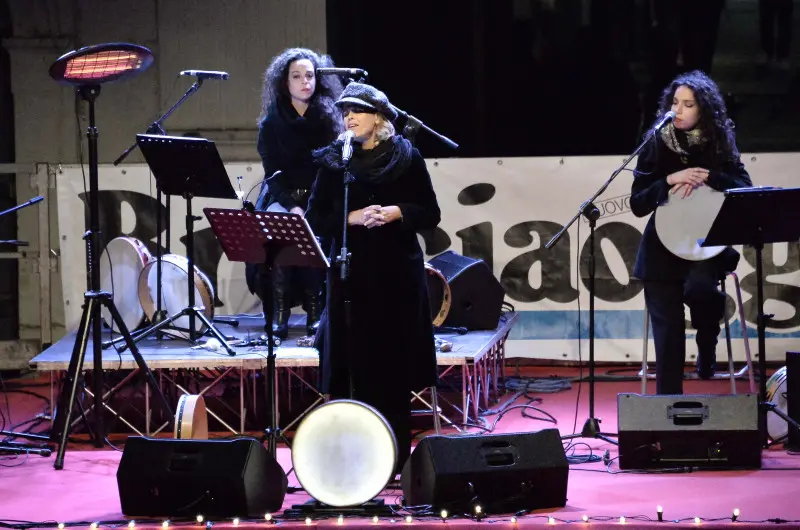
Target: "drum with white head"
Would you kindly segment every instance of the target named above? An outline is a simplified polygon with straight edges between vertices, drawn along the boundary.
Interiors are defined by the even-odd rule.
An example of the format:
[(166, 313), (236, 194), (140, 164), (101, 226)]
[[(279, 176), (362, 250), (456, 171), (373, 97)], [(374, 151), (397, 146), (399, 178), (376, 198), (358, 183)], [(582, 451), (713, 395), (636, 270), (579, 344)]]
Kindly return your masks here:
[(337, 507), (356, 506), (375, 499), (393, 477), (398, 453), (396, 439), (389, 423), (375, 408), (358, 401), (341, 399), (328, 402), (311, 411), (300, 424), (294, 436), (292, 448), (292, 464), (299, 483), (312, 498), (327, 505)]
[[(153, 256), (139, 239), (124, 236), (112, 239), (106, 246), (100, 258), (100, 285), (102, 290), (113, 294), (114, 303), (119, 312), (123, 322), (129, 330), (134, 330), (143, 324), (145, 320), (145, 313), (140, 302), (136, 286), (141, 273), (147, 265), (153, 262)], [(115, 331), (119, 331), (112, 323), (110, 311), (104, 305), (101, 312), (104, 323)]]
[[(167, 316), (173, 316), (189, 306), (188, 276), (188, 259), (182, 256), (171, 254), (161, 256), (162, 263), (161, 272), (161, 307)], [(138, 279), (138, 292), (141, 305), (148, 318), (152, 320), (156, 310), (157, 284), (158, 271), (156, 260), (144, 267)], [(215, 292), (209, 279), (195, 264), (194, 269), (194, 292), (195, 306), (203, 306), (203, 313), (209, 320), (213, 320)], [(189, 330), (189, 316), (182, 316), (174, 321), (175, 327)], [(201, 320), (195, 318), (195, 331), (200, 332), (204, 331), (205, 326)]]
[(682, 190), (670, 195), (667, 201), (659, 206), (655, 214), (655, 228), (661, 242), (669, 251), (681, 258), (692, 261), (702, 261), (713, 257), (719, 254), (724, 250), (725, 246), (701, 247), (698, 242), (707, 236), (725, 198), (724, 193), (715, 190), (706, 185), (702, 185), (693, 191), (688, 197), (684, 198)]
[[(767, 401), (775, 404), (777, 410), (787, 414), (787, 408), (786, 367), (784, 366), (776, 371), (769, 379), (766, 384), (766, 395)], [(782, 439), (788, 435), (788, 422), (776, 414), (767, 414), (767, 431), (769, 436), (774, 442)]]

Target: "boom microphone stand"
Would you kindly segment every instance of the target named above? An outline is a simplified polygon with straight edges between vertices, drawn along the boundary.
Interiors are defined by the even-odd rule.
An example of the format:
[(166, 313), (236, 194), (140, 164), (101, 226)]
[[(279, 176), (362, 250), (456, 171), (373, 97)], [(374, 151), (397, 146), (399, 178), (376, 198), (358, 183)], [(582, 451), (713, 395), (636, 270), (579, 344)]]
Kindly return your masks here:
[(589, 243), (590, 256), (589, 265), (589, 304), (589, 417), (586, 421), (581, 432), (561, 437), (562, 439), (585, 438), (594, 438), (601, 439), (613, 444), (618, 443), (607, 436), (616, 436), (610, 433), (601, 433), (599, 426), (600, 420), (594, 416), (595, 392), (595, 378), (594, 374), (595, 362), (594, 355), (595, 333), (595, 230), (596, 222), (600, 214), (594, 202), (609, 186), (612, 182), (626, 167), (630, 162), (665, 124), (676, 116), (670, 111), (652, 128), (630, 156), (612, 174), (594, 195), (580, 205), (578, 211), (568, 223), (543, 247), (549, 249), (553, 247), (574, 222), (582, 215), (588, 220), (590, 228)]
[[(156, 308), (148, 328), (141, 331), (146, 332), (155, 325), (167, 318), (166, 311), (162, 309), (162, 256), (161, 252), (162, 246), (162, 218), (160, 210), (156, 216), (156, 275)], [(167, 134), (162, 125), (165, 120), (174, 113), (177, 108), (193, 94), (198, 91), (206, 77), (198, 76), (197, 80), (169, 110), (147, 127), (146, 134), (163, 136)], [(165, 194), (166, 239), (165, 248), (166, 253), (170, 254), (170, 194)], [(130, 146), (113, 162), (114, 167), (118, 165), (138, 146), (138, 139)], [(162, 189), (156, 179), (156, 199), (159, 207), (162, 203)], [(113, 345), (115, 341), (107, 341), (102, 344), (104, 349)], [(159, 340), (163, 335), (160, 331), (155, 334)]]

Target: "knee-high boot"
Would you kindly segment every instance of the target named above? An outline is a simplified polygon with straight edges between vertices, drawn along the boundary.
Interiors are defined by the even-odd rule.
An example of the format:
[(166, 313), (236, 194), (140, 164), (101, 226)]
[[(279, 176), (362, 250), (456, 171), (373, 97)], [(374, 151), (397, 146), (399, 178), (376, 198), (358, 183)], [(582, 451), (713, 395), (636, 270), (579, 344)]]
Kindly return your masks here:
[(291, 312), (291, 305), (289, 288), (287, 276), (281, 267), (275, 267), (273, 271), (274, 320), (273, 321), (273, 333), (275, 337), (285, 340), (288, 337), (289, 319)]
[(306, 309), (307, 316), (306, 323), (306, 330), (308, 335), (312, 336), (316, 335), (322, 310), (321, 298), (318, 289), (306, 288), (304, 291), (304, 305)]

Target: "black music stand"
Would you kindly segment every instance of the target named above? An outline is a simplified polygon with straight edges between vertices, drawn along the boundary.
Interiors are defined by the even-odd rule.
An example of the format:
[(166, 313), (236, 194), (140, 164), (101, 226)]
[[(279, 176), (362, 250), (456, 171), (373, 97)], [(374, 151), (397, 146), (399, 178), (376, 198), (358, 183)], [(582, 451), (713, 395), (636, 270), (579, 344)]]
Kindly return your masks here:
[(267, 393), (271, 402), (270, 425), (265, 434), (268, 441), (268, 450), (272, 456), (276, 456), (276, 438), (282, 435), (277, 424), (277, 413), (274, 387), (275, 379), (275, 363), (274, 340), (272, 327), (273, 295), (271, 280), (274, 266), (288, 266), (328, 268), (330, 264), (305, 218), (297, 214), (276, 212), (252, 212), (247, 210), (204, 208), (204, 212), (227, 258), (233, 262), (264, 263), (267, 272), (262, 276), (270, 285), (263, 289), (268, 299), (264, 301), (267, 338)]
[(766, 412), (771, 410), (787, 421), (800, 428), (796, 423), (766, 400), (766, 380), (765, 318), (774, 315), (764, 315), (763, 309), (764, 305), (762, 253), (765, 244), (780, 242), (797, 242), (800, 238), (800, 188), (788, 189), (765, 187), (731, 189), (724, 192), (725, 196), (722, 206), (713, 223), (706, 238), (698, 241), (701, 247), (741, 245), (754, 247), (756, 254), (757, 306), (758, 311), (757, 320), (759, 355), (759, 379), (760, 385), (759, 430), (764, 448), (768, 446), (768, 436), (766, 420)]
[[(137, 143), (160, 189), (167, 195), (180, 195), (186, 200), (186, 227), (188, 306), (179, 312), (136, 334), (133, 340), (137, 342), (169, 325), (179, 318), (188, 316), (189, 323), (188, 330), (189, 341), (193, 343), (202, 335), (209, 333), (216, 337), (230, 356), (236, 355), (222, 334), (195, 304), (194, 249), (194, 222), (202, 218), (192, 214), (192, 198), (199, 197), (225, 199), (238, 199), (214, 142), (203, 138), (137, 134)], [(205, 332), (201, 333), (195, 329), (195, 318), (199, 319), (207, 328)]]

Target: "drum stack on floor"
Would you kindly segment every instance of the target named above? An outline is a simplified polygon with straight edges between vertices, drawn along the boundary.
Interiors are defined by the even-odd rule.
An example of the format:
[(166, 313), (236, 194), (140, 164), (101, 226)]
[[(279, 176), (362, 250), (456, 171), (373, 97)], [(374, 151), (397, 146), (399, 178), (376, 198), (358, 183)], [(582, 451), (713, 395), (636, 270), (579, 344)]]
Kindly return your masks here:
[[(140, 240), (123, 236), (111, 240), (104, 250), (100, 261), (101, 279), (101, 289), (111, 293), (124, 322), (130, 330), (135, 330), (152, 320), (156, 312), (158, 267), (157, 261)], [(189, 299), (188, 292), (188, 258), (175, 254), (166, 254), (161, 257), (161, 307), (168, 316), (179, 312), (186, 307)], [(213, 285), (207, 276), (195, 264), (194, 269), (195, 299), (201, 302), (203, 312), (209, 320), (213, 319), (215, 294)], [(175, 320), (175, 326), (179, 329), (189, 329), (189, 316), (184, 316)], [(107, 326), (111, 322), (110, 313), (103, 307), (102, 317)], [(202, 321), (196, 319), (195, 330), (202, 333), (204, 325)], [(177, 331), (178, 335), (188, 339), (188, 333)]]

